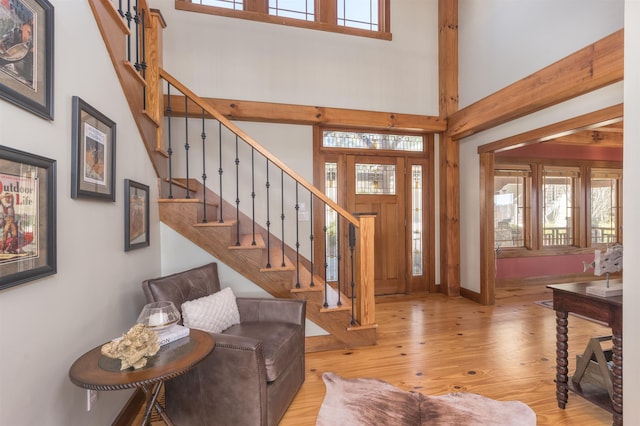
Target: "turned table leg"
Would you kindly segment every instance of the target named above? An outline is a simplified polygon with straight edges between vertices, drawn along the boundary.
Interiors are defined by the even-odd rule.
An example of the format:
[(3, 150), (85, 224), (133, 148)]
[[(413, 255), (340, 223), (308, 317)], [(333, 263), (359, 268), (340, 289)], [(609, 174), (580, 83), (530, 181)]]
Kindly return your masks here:
[(623, 389), (622, 376), (623, 372), (622, 355), (622, 335), (620, 330), (612, 330), (612, 342), (613, 380), (612, 379), (613, 386), (613, 393), (612, 397), (613, 409), (613, 426), (622, 426), (623, 422), (623, 408), (622, 393)]
[(568, 312), (556, 311), (556, 395), (559, 408), (564, 409), (568, 400), (568, 316)]

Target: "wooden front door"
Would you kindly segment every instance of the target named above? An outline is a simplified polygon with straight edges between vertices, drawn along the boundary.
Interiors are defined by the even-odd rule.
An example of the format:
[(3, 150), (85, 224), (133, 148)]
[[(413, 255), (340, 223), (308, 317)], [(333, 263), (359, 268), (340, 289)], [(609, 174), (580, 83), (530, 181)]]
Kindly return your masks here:
[(346, 200), (347, 210), (354, 213), (375, 213), (375, 295), (406, 293), (407, 288), (406, 277), (406, 232), (405, 159), (400, 157), (368, 156), (346, 155)]

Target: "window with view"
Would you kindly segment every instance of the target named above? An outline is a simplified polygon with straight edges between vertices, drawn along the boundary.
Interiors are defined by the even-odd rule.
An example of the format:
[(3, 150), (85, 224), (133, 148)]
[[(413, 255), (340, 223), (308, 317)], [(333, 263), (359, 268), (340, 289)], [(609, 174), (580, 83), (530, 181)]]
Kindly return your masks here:
[(569, 161), (551, 161), (552, 164), (545, 164), (544, 160), (524, 160), (520, 163), (498, 163), (494, 170), (494, 245), (495, 249), (520, 250), (554, 250), (563, 252), (595, 246), (622, 242), (621, 204), (622, 196), (622, 171), (615, 162)]
[(495, 171), (494, 186), (494, 222), (495, 244), (496, 248), (501, 247), (525, 247), (525, 208), (529, 203), (527, 199), (531, 173), (530, 168), (526, 168), (502, 169)]
[(269, 0), (269, 14), (277, 16), (287, 17), (309, 21), (313, 21), (315, 19), (314, 8), (315, 0)]
[(620, 241), (618, 233), (618, 219), (620, 192), (621, 171), (613, 169), (592, 169), (590, 181), (591, 216), (591, 244), (608, 244), (615, 243)]
[[(293, 26), (385, 39), (391, 40), (389, 24), (389, 0), (176, 0), (176, 9), (191, 11)], [(207, 8), (199, 7), (194, 7), (191, 5), (208, 6)]]
[(564, 246), (573, 245), (574, 241), (574, 216), (573, 212), (574, 208), (575, 187), (579, 174), (579, 169), (575, 168), (553, 167), (544, 167), (542, 181), (542, 198), (543, 202), (542, 213), (542, 218), (543, 246)]

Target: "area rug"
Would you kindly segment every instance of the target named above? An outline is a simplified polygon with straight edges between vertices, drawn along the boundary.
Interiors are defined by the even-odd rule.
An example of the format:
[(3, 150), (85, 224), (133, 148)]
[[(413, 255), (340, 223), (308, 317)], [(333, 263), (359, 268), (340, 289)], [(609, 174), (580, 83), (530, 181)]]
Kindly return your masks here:
[(428, 396), (420, 393), (404, 391), (386, 382), (377, 379), (367, 378), (347, 379), (326, 371), (322, 376), (326, 387), (326, 394), (317, 417), (316, 426), (333, 426), (338, 425), (361, 426), (490, 426), (536, 426), (536, 413), (527, 405), (519, 401), (498, 401), (476, 394), (463, 392), (451, 393), (439, 396)]

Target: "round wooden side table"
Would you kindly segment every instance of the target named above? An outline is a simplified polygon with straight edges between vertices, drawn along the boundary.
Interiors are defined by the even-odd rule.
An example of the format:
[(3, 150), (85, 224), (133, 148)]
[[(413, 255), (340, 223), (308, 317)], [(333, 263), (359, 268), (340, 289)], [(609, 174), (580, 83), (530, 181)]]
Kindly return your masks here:
[(69, 371), (70, 380), (76, 385), (85, 389), (104, 391), (140, 388), (145, 393), (147, 401), (145, 413), (142, 424), (146, 424), (154, 408), (167, 425), (172, 423), (158, 402), (157, 397), (163, 382), (187, 372), (213, 350), (215, 343), (213, 338), (207, 333), (191, 328), (189, 336), (168, 344), (161, 347), (157, 354), (149, 358), (146, 366), (137, 370), (129, 369), (120, 371), (120, 360), (106, 357), (101, 354), (101, 345), (84, 354), (74, 362)]

